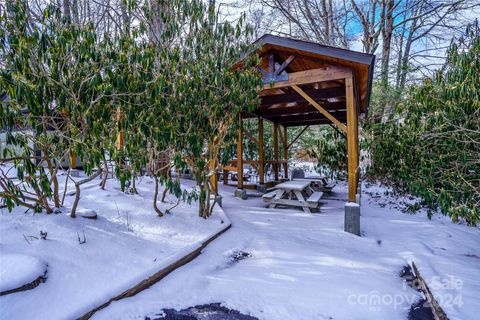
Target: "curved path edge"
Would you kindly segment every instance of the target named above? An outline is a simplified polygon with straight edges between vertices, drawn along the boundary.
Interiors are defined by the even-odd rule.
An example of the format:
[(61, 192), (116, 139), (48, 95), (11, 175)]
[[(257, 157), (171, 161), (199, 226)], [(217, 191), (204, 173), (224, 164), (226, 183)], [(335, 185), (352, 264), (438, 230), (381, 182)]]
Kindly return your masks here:
[(231, 228), (232, 224), (230, 222), (227, 226), (206, 240), (198, 247), (175, 262), (162, 269), (146, 279), (143, 280), (131, 288), (112, 298), (91, 310), (77, 319), (80, 320), (86, 320), (91, 318), (96, 312), (105, 308), (113, 302), (126, 298), (131, 297), (150, 287), (165, 277), (172, 272), (190, 262), (200, 255), (205, 248), (214, 240)]
[(0, 296), (2, 296), (6, 295), (23, 291), (31, 290), (35, 288), (46, 281), (47, 277), (47, 270), (45, 270), (44, 274), (40, 276), (33, 281), (16, 288), (3, 291), (0, 292)]

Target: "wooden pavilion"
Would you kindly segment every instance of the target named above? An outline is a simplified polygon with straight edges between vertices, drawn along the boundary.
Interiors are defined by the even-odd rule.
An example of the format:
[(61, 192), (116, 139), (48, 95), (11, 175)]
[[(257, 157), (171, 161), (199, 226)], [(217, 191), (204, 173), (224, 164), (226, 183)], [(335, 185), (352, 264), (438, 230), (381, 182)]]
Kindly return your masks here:
[[(356, 201), (359, 172), (359, 147), (358, 120), (361, 114), (366, 114), (369, 105), (375, 56), (348, 50), (322, 45), (316, 43), (266, 34), (255, 42), (256, 51), (249, 54), (258, 54), (261, 60), (258, 70), (263, 74), (264, 86), (260, 91), (261, 105), (255, 112), (241, 114), (237, 143), (237, 159), (224, 168), (224, 183), (228, 181), (226, 171), (237, 171), (237, 188), (241, 190), (253, 186), (245, 184), (242, 178), (245, 163), (257, 168), (259, 176), (259, 185), (265, 184), (265, 164), (272, 164), (275, 180), (279, 181), (279, 171), (283, 165), (284, 178), (288, 178), (288, 167), (287, 163), (288, 149), (299, 137), (298, 135), (293, 141), (287, 141), (287, 131), (289, 127), (303, 126), (302, 134), (309, 126), (329, 124), (333, 126), (346, 136), (348, 148), (348, 199), (351, 203)], [(258, 160), (243, 159), (243, 119), (257, 118), (259, 131), (258, 142)], [(264, 159), (263, 129), (265, 120), (273, 123), (274, 131), (274, 159)], [(282, 159), (279, 154), (279, 135), (282, 141), (283, 149)]]

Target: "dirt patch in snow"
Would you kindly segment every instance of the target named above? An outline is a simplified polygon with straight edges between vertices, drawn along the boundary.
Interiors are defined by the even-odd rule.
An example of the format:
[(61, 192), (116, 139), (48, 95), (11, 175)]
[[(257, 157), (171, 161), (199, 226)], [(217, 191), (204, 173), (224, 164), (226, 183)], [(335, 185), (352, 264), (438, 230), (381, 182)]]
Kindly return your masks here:
[(422, 298), (412, 305), (409, 311), (408, 316), (408, 320), (434, 320), (434, 319), (431, 306), (425, 298)]
[(219, 303), (214, 303), (210, 304), (202, 305), (192, 307), (178, 311), (173, 309), (163, 309), (161, 313), (158, 314), (154, 317), (145, 317), (145, 320), (258, 320), (258, 318), (248, 315), (242, 314), (238, 311), (226, 308)]
[(241, 251), (234, 251), (230, 256), (230, 263), (233, 264), (237, 263), (242, 260), (246, 259), (252, 256), (251, 253), (243, 251), (239, 250)]
[[(434, 318), (431, 304), (423, 297), (412, 304), (409, 310), (408, 315), (408, 320), (433, 320)], [(420, 284), (412, 269), (409, 265), (405, 265), (400, 272), (400, 276), (407, 284), (409, 286), (418, 291), (420, 291)]]
[(219, 266), (216, 268), (219, 270), (232, 267), (233, 266), (241, 261), (249, 258), (252, 257), (252, 254), (248, 252), (241, 250), (234, 250), (228, 255), (227, 260), (227, 261), (223, 263)]

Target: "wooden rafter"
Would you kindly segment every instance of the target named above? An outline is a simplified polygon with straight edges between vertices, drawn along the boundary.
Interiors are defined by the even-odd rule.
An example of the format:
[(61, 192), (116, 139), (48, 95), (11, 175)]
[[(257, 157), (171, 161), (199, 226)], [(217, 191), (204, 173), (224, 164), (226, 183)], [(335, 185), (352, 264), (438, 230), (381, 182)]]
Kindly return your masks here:
[(257, 69), (261, 72), (263, 76), (263, 82), (268, 83), (280, 81), (284, 81), (288, 80), (288, 75), (283, 72), (288, 65), (292, 62), (295, 57), (296, 56), (292, 55), (285, 61), (278, 67), (280, 68), (275, 69), (275, 57), (273, 53), (268, 54), (268, 71), (257, 65)]
[[(280, 115), (267, 118), (274, 123), (284, 123), (293, 122), (310, 121), (326, 119), (331, 120), (317, 110), (313, 113), (309, 113), (290, 115)], [(343, 124), (346, 119), (346, 110), (333, 110), (330, 114)]]
[(347, 133), (347, 129), (345, 125), (338, 120), (330, 113), (326, 110), (319, 104), (304, 92), (301, 88), (296, 85), (292, 85), (292, 88), (296, 91), (301, 95), (316, 108), (326, 117), (334, 123), (342, 130)]
[[(325, 117), (321, 118), (309, 119), (301, 119), (289, 120), (287, 119), (277, 122), (278, 124), (289, 127), (295, 126), (299, 126), (310, 125), (310, 126), (317, 125), (322, 125), (332, 123), (330, 122), (332, 121)], [(339, 118), (339, 120), (346, 123), (346, 117), (342, 118)]]
[(272, 52), (269, 56), (269, 72), (270, 74), (274, 74), (275, 61), (274, 60), (274, 55)]
[[(287, 94), (277, 94), (262, 96), (261, 99), (261, 106), (265, 107), (277, 104), (292, 103), (298, 103), (303, 102), (306, 100), (296, 92), (294, 92)], [(343, 85), (337, 87), (318, 89), (313, 89), (305, 90), (305, 92), (315, 100), (320, 99), (334, 98), (345, 97), (345, 90)]]
[[(273, 118), (280, 116), (296, 115), (300, 114), (314, 116), (320, 113), (315, 107), (310, 104), (303, 104), (299, 105), (279, 108), (265, 109), (255, 111), (255, 113), (243, 113), (244, 118), (255, 118), (262, 117), (269, 121)], [(326, 103), (321, 105), (328, 111), (335, 112), (346, 112), (346, 107), (344, 102), (336, 102), (334, 103)]]
[(313, 126), (316, 125), (325, 125), (332, 122), (329, 119), (325, 118), (323, 119), (307, 121), (289, 122), (284, 122), (280, 124), (286, 127), (295, 127), (307, 125)]
[(276, 69), (274, 73), (276, 76), (278, 75), (286, 69), (290, 63), (294, 60), (295, 56), (294, 55), (290, 55), (287, 59), (287, 60), (282, 63), (277, 70)]
[[(303, 114), (314, 113), (318, 113), (318, 109), (317, 109), (309, 103), (307, 103), (290, 106), (281, 106), (274, 108), (262, 109), (255, 111), (254, 115), (267, 117), (283, 115)], [(344, 101), (340, 102), (332, 102), (324, 103), (320, 102), (325, 110), (329, 111), (346, 110), (346, 105)]]
[(264, 77), (268, 77), (269, 76), (269, 72), (263, 69), (263, 68), (259, 66), (255, 67), (257, 68), (257, 70), (261, 72), (264, 76)]
[(288, 80), (268, 83), (263, 86), (263, 90), (278, 88), (287, 87), (294, 85), (299, 85), (319, 82), (337, 80), (346, 78), (352, 76), (352, 71), (348, 68), (337, 66), (329, 67), (296, 72), (290, 73), (288, 75)]

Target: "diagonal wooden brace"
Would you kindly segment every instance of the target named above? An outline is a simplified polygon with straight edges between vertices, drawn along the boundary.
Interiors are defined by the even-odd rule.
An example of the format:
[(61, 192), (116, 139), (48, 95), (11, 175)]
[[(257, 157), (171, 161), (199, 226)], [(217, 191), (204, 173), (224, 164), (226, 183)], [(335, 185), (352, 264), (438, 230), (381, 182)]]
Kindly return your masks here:
[(290, 86), (297, 92), (306, 100), (311, 104), (320, 112), (331, 121), (338, 127), (343, 131), (346, 133), (347, 129), (345, 125), (338, 120), (318, 103), (314, 100), (299, 87), (295, 85)]

